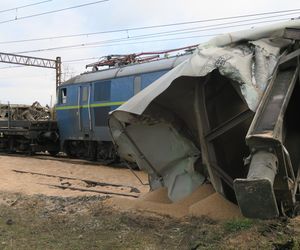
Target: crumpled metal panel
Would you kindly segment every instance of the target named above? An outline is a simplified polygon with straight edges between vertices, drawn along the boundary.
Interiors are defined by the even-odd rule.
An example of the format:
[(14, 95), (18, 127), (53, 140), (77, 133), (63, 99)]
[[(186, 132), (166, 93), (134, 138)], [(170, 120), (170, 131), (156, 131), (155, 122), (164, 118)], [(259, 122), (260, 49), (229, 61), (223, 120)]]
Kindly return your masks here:
[[(202, 76), (210, 72), (215, 68), (221, 69), (223, 73), (230, 73), (229, 68), (221, 66), (226, 62), (231, 63), (232, 67), (238, 66), (239, 70), (238, 74), (234, 77), (240, 79), (241, 84), (240, 88), (249, 104), (250, 108), (255, 109), (261, 95), (256, 87), (256, 82), (251, 80), (257, 69), (249, 66), (255, 63), (256, 57), (254, 51), (250, 52), (242, 52), (246, 49), (239, 49), (239, 46), (234, 46), (234, 44), (243, 41), (248, 41), (248, 47), (251, 48), (251, 44), (256, 45), (256, 49), (261, 50), (265, 60), (268, 60), (268, 55), (272, 56), (278, 56), (279, 49), (286, 45), (289, 41), (281, 38), (286, 27), (300, 27), (300, 20), (292, 20), (290, 21), (255, 29), (236, 32), (225, 34), (212, 39), (208, 42), (200, 45), (191, 57), (163, 76), (117, 109), (135, 114), (142, 114), (143, 112), (153, 99), (166, 90), (175, 79), (181, 76)], [(271, 62), (275, 59), (270, 59), (270, 72), (274, 69)], [(269, 37), (279, 38), (276, 42)], [(274, 43), (273, 47), (265, 45)], [(282, 43), (278, 43), (279, 39)], [(239, 67), (239, 64), (244, 65)]]
[(137, 120), (126, 127), (126, 131), (123, 130), (122, 125), (118, 120), (113, 117), (110, 120), (110, 126), (115, 140), (119, 146), (118, 151), (121, 157), (129, 161), (136, 161), (139, 167), (149, 173), (149, 177), (151, 184), (151, 188), (154, 189), (164, 186), (168, 187), (168, 194), (171, 200), (176, 201), (183, 198), (192, 192), (200, 185), (204, 182), (205, 178), (202, 174), (195, 172), (194, 165), (200, 156), (200, 152), (192, 141), (188, 140), (180, 131), (172, 121), (148, 119)]
[[(226, 34), (213, 39), (209, 42), (198, 46), (192, 56), (149, 86), (110, 114), (110, 127), (112, 135), (121, 156), (137, 162), (140, 168), (145, 169), (150, 175), (150, 183), (153, 188), (162, 185), (168, 187), (169, 196), (176, 190), (178, 197), (169, 197), (173, 200), (177, 200), (192, 192), (195, 187), (203, 182), (203, 176), (208, 176), (204, 172), (204, 166), (201, 166), (201, 154), (191, 161), (186, 160), (195, 153), (194, 148), (200, 150), (199, 140), (200, 136), (194, 128), (198, 115), (194, 113), (194, 109), (188, 110), (183, 107), (193, 107), (194, 97), (192, 92), (198, 78), (202, 85), (206, 76), (216, 71), (226, 79), (233, 84), (242, 99), (252, 111), (256, 110), (265, 89), (283, 50), (290, 44), (291, 40), (281, 38), (285, 27), (300, 27), (300, 20), (293, 20), (288, 22), (256, 29)], [(180, 166), (174, 163), (175, 155), (185, 148), (186, 156)], [(166, 128), (175, 131), (172, 135), (174, 139), (171, 143), (167, 138)], [(171, 154), (159, 154), (161, 148), (170, 151), (172, 147), (178, 148)], [(168, 167), (161, 171), (159, 162), (164, 162)], [(175, 173), (174, 181), (168, 182), (167, 178)], [(180, 176), (189, 171), (189, 178), (185, 179)], [(172, 92), (176, 85), (180, 90), (179, 94)], [(186, 185), (192, 186), (189, 190), (182, 191)], [(183, 122), (179, 119), (185, 119), (183, 127), (177, 126)], [(197, 181), (193, 182), (189, 181), (196, 176)], [(184, 89), (189, 89), (189, 93), (184, 93)], [(189, 118), (189, 112), (193, 113)]]

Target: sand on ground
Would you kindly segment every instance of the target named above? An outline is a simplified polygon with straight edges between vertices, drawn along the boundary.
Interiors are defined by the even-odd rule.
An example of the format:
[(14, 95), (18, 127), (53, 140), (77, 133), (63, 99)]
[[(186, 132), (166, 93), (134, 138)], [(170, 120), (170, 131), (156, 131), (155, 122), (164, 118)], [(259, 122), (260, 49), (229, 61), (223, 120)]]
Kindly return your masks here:
[[(71, 163), (54, 158), (52, 159), (48, 157), (42, 158), (15, 156), (4, 156), (0, 155), (0, 191), (7, 192), (22, 193), (28, 195), (40, 194), (50, 196), (69, 196), (92, 195), (98, 194), (93, 192), (84, 192), (65, 189), (60, 189), (49, 186), (50, 185), (64, 185), (74, 187), (104, 191), (130, 194), (130, 189), (126, 187), (115, 188), (110, 186), (102, 187), (88, 187), (86, 183), (80, 181), (80, 179), (116, 184), (120, 184), (126, 186), (131, 186), (137, 188), (141, 193), (133, 193), (139, 195), (148, 192), (149, 187), (141, 184), (137, 178), (126, 168), (117, 168), (100, 165), (90, 164), (86, 162), (77, 161), (77, 164)], [(75, 178), (79, 180), (70, 180), (57, 177), (52, 177), (15, 172), (14, 170), (23, 171), (66, 177)], [(143, 181), (145, 184), (147, 181), (147, 176), (144, 172), (138, 171), (136, 173)]]
[[(213, 219), (220, 220), (242, 217), (239, 208), (214, 191), (213, 187), (209, 184), (204, 184), (196, 190), (189, 196), (173, 204), (168, 197), (166, 188), (161, 188), (149, 193), (149, 186), (143, 184), (134, 176), (130, 170), (123, 168), (117, 168), (100, 165), (79, 160), (73, 160), (45, 157), (7, 156), (0, 155), (0, 192), (5, 192), (20, 193), (28, 195), (42, 194), (48, 196), (59, 196), (66, 197), (71, 196), (94, 195), (106, 195), (93, 192), (85, 192), (66, 189), (59, 189), (50, 185), (56, 185), (108, 192), (112, 192), (120, 194), (139, 196), (138, 198), (110, 195), (113, 198), (103, 201), (105, 205), (118, 210), (145, 213), (165, 215), (173, 217), (180, 218), (187, 216), (197, 216), (195, 217), (207, 216)], [(121, 187), (105, 186), (90, 186), (82, 180), (88, 180), (105, 183), (122, 185)], [(135, 171), (143, 183), (147, 183), (147, 174), (141, 171)], [(15, 171), (31, 172), (40, 174), (20, 173)], [(65, 177), (76, 178), (73, 180), (59, 177)], [(134, 192), (131, 187), (136, 189)]]
[(138, 199), (130, 200), (124, 198), (116, 197), (105, 201), (106, 204), (115, 208), (115, 209), (127, 211), (136, 211), (144, 213), (151, 213), (170, 216), (172, 217), (181, 218), (188, 216), (202, 217), (205, 216), (215, 220), (225, 220), (243, 217), (242, 216), (238, 206), (225, 199), (223, 196), (215, 192), (213, 188), (210, 184), (204, 184), (187, 197), (172, 204), (167, 195), (167, 188), (161, 188), (146, 194)]

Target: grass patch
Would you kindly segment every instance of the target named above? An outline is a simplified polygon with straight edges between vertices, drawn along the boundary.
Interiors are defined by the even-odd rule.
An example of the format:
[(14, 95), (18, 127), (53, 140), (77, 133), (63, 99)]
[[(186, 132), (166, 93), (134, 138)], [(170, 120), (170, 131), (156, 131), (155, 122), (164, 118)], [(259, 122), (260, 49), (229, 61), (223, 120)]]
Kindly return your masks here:
[(254, 224), (253, 220), (248, 219), (244, 218), (242, 219), (235, 219), (227, 221), (223, 225), (226, 232), (233, 233), (243, 230), (245, 230), (250, 229), (253, 225)]
[[(13, 206), (0, 204), (0, 249), (16, 249), (20, 250), (35, 249), (64, 249), (69, 250), (102, 249), (106, 250), (149, 249), (176, 249), (180, 250), (219, 249), (281, 249), (292, 246), (294, 250), (299, 248), (300, 235), (287, 227), (289, 223), (278, 220), (263, 221), (244, 219), (238, 219), (221, 222), (213, 221), (205, 217), (201, 218), (186, 218), (178, 219), (161, 216), (144, 216), (138, 213), (119, 212), (104, 206), (101, 199), (94, 197), (76, 197), (70, 198), (35, 196), (20, 196), (17, 203)], [(10, 199), (15, 200), (15, 196)]]

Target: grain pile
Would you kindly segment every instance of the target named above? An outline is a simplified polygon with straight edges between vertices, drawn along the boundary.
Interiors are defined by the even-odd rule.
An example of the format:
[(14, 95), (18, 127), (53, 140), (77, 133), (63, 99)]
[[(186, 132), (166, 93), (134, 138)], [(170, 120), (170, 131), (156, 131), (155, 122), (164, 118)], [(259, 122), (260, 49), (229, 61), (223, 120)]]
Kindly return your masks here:
[(189, 207), (189, 214), (193, 216), (207, 216), (213, 219), (220, 220), (233, 219), (231, 218), (241, 217), (241, 214), (239, 209), (238, 206), (225, 199), (223, 196), (217, 193), (214, 193), (206, 198), (197, 202), (193, 204)]
[(236, 218), (241, 216), (238, 206), (232, 203), (219, 194), (215, 192), (212, 186), (208, 184), (205, 184), (200, 187), (189, 196), (178, 202), (174, 203), (171, 202), (168, 197), (166, 188), (161, 188), (149, 193), (138, 199), (113, 198), (106, 201), (106, 204), (119, 210), (128, 211), (134, 211), (165, 215), (173, 217), (180, 218), (187, 216), (194, 216), (198, 217), (207, 216), (216, 220), (222, 220)]

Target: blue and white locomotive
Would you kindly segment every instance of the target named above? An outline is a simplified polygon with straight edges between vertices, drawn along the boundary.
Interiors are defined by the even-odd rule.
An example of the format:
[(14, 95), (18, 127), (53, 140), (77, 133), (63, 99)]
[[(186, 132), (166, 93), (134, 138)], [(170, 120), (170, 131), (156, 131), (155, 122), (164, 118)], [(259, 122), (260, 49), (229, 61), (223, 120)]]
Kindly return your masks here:
[(107, 124), (108, 113), (119, 106), (167, 72), (188, 58), (190, 53), (157, 60), (119, 65), (115, 65), (107, 69), (97, 71), (87, 72), (70, 79), (59, 86), (57, 92), (56, 116), (60, 135), (61, 150), (65, 152), (68, 156), (93, 160), (114, 160), (118, 158), (115, 151)]

